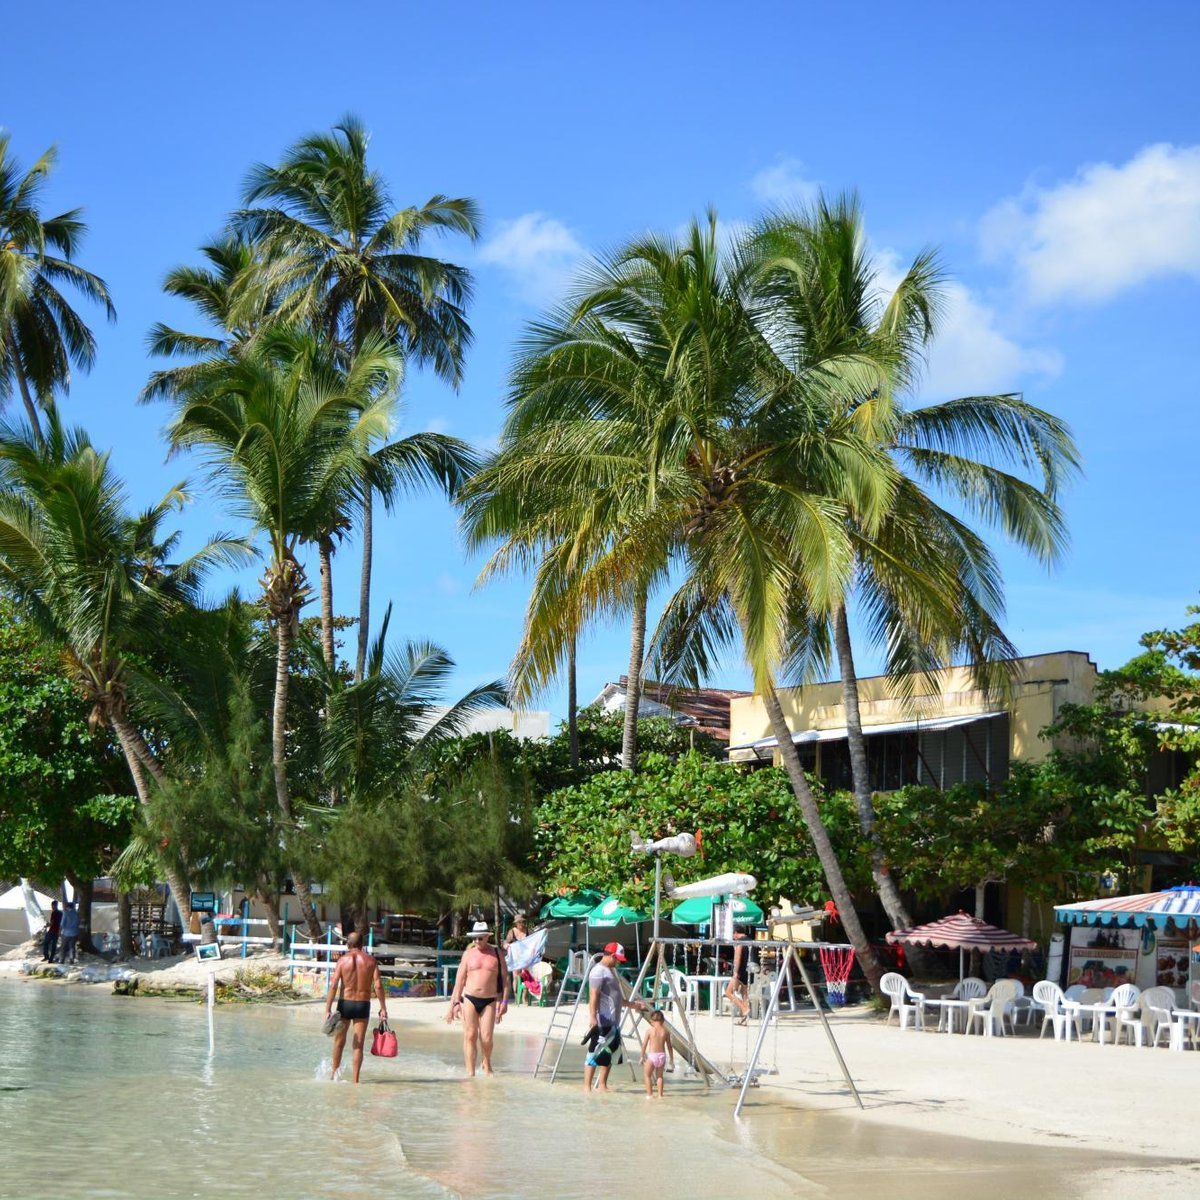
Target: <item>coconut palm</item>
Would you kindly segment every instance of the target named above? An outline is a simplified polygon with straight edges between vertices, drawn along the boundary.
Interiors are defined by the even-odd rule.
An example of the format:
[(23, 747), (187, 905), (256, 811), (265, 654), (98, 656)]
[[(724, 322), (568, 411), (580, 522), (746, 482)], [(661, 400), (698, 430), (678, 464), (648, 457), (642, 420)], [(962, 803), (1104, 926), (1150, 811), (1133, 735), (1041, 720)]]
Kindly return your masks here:
[[(169, 430), (173, 445), (199, 450), (217, 486), (244, 518), (267, 537), (268, 551), (262, 601), (276, 641), (276, 662), (272, 719), (272, 760), (276, 797), (286, 839), (290, 840), (295, 889), (311, 931), (320, 932), (294, 844), (299, 828), (292, 806), (287, 770), (289, 663), (299, 627), (299, 613), (312, 595), (298, 552), (302, 543), (320, 539), (331, 515), (360, 477), (370, 444), (383, 439), (390, 421), (390, 390), (402, 364), (397, 353), (367, 341), (349, 368), (343, 371), (327, 348), (309, 333), (273, 326), (229, 360), (215, 360), (191, 377)], [(372, 485), (388, 484), (383, 472), (369, 477)]]
[(34, 439), (32, 427), (0, 426), (0, 578), (26, 614), (62, 650), (96, 722), (105, 722), (116, 737), (127, 762), (147, 826), (158, 846), (158, 860), (184, 921), (190, 916), (190, 893), (185, 872), (184, 847), (175, 846), (153, 820), (151, 779), (157, 787), (165, 781), (164, 767), (131, 709), (128, 692), (130, 658), (152, 649), (172, 615), (196, 601), (205, 569), (236, 560), (246, 552), (243, 543), (220, 538), (185, 560), (173, 561), (178, 536), (162, 534), (163, 521), (187, 499), (182, 487), (174, 489), (156, 505), (139, 514), (129, 514), (123, 485), (113, 472), (107, 454), (96, 451), (83, 431), (65, 429), (51, 404), (43, 440)]
[[(690, 627), (707, 647), (738, 641), (770, 712), (800, 811), (847, 929), (869, 978), (879, 974), (774, 692), (778, 674), (799, 652), (794, 634), (800, 613), (828, 614), (845, 591), (854, 562), (847, 514), (860, 513), (870, 528), (888, 509), (895, 473), (876, 443), (890, 412), (881, 372), (871, 358), (847, 351), (824, 362), (819, 382), (781, 369), (744, 303), (748, 285), (739, 252), (719, 252), (715, 216), (680, 240), (648, 236), (597, 267), (586, 299), (567, 323), (534, 328), (517, 378), (534, 385), (515, 391), (506, 431), (517, 445), (539, 427), (554, 436), (543, 460), (526, 453), (500, 484), (563, 496), (575, 526), (539, 567), (524, 646), (535, 674), (548, 672), (578, 621), (631, 604), (631, 597), (662, 581), (676, 585), (654, 638), (656, 646), (676, 645), (675, 632)], [(845, 402), (849, 394), (872, 397), (855, 409)]]
[[(257, 165), (250, 173), (245, 190), (246, 207), (235, 216), (236, 228), (267, 253), (268, 262), (261, 275), (261, 288), (277, 302), (280, 319), (310, 323), (351, 360), (371, 334), (391, 340), (416, 364), (431, 366), (438, 376), (457, 386), (472, 334), (465, 313), (472, 289), (469, 273), (461, 267), (419, 252), (422, 242), (434, 233), (459, 233), (475, 239), (479, 224), (478, 208), (471, 199), (436, 196), (420, 207), (394, 208), (382, 177), (367, 165), (368, 134), (357, 119), (347, 116), (328, 133), (308, 135), (287, 151), (278, 166)], [(367, 487), (362, 498), (363, 565), (360, 586), (356, 678), (363, 678), (370, 635), (370, 588), (373, 548), (372, 490)]]
[(38, 207), (41, 189), (56, 161), (56, 151), (52, 146), (25, 173), (9, 152), (9, 135), (0, 131), (0, 401), (8, 399), (14, 386), (20, 395), (35, 443), (42, 437), (38, 410), (51, 404), (55, 389), (68, 390), (71, 364), (86, 371), (94, 364), (95, 336), (62, 293), (64, 285), (105, 306), (110, 321), (116, 315), (104, 281), (72, 261), (86, 231), (79, 208), (43, 219)]
[(262, 251), (237, 235), (229, 233), (200, 248), (207, 265), (175, 267), (167, 274), (162, 286), (166, 294), (188, 301), (209, 326), (210, 333), (189, 333), (160, 322), (154, 324), (146, 341), (151, 354), (167, 358), (185, 358), (193, 361), (154, 372), (139, 397), (143, 402), (180, 393), (198, 363), (237, 352), (270, 315), (271, 295), (259, 285), (262, 271)]
[[(989, 681), (988, 669), (1016, 653), (1002, 629), (1003, 585), (992, 551), (967, 523), (936, 500), (932, 491), (949, 497), (970, 516), (1001, 528), (1015, 542), (1049, 565), (1065, 542), (1064, 520), (1054, 498), (1062, 481), (1079, 463), (1070, 435), (1063, 423), (1015, 395), (974, 396), (914, 410), (900, 407), (898, 398), (914, 392), (944, 304), (942, 273), (933, 252), (919, 254), (890, 296), (880, 293), (877, 270), (868, 255), (859, 204), (853, 195), (820, 200), (809, 211), (765, 217), (751, 236), (751, 254), (758, 258), (754, 281), (760, 325), (782, 363), (799, 376), (817, 371), (830, 356), (847, 350), (876, 360), (894, 400), (892, 421), (879, 427), (881, 448), (891, 456), (899, 474), (888, 514), (868, 531), (852, 512), (848, 515), (857, 558), (855, 586), (870, 637), (886, 653), (889, 674), (902, 678), (931, 672), (965, 654)], [(832, 609), (832, 639), (842, 679), (853, 785), (860, 823), (870, 848), (875, 885), (894, 929), (913, 924), (888, 868), (876, 830), (847, 607), (849, 596)], [(1007, 469), (1012, 466), (1039, 479), (1035, 484)]]

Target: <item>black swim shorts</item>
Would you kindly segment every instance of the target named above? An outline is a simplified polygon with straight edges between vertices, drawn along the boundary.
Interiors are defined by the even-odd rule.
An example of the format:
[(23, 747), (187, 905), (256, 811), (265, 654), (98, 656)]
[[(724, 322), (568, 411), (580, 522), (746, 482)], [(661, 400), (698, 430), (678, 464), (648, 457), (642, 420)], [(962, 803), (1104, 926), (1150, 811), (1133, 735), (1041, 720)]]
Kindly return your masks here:
[(354, 1000), (338, 999), (337, 1008), (344, 1021), (365, 1021), (370, 1019), (370, 1000)]

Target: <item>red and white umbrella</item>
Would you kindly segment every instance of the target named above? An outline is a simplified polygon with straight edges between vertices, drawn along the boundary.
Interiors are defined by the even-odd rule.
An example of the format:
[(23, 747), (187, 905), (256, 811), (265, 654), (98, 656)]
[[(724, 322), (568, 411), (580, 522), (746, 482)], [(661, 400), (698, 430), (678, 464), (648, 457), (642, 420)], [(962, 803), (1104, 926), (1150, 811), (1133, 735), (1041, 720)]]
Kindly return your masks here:
[(888, 943), (924, 946), (933, 948), (958, 949), (960, 953), (960, 980), (963, 976), (964, 952), (968, 950), (997, 951), (1034, 949), (1038, 947), (1035, 941), (960, 912), (933, 922), (907, 930), (889, 932), (886, 936)]

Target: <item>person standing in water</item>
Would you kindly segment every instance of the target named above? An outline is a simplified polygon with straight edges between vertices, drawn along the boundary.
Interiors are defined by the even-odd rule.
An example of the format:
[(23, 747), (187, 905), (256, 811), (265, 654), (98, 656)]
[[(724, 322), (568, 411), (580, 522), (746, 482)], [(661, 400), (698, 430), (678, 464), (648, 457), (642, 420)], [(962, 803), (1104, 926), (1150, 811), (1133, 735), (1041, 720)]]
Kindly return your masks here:
[(462, 955), (446, 1020), (448, 1024), (461, 1014), (464, 1026), (464, 1063), (468, 1077), (476, 1074), (477, 1057), (481, 1057), (484, 1074), (490, 1076), (494, 1074), (491, 1061), (495, 1026), (503, 1017), (507, 1007), (508, 971), (503, 952), (487, 943), (491, 932), (484, 921), (476, 921), (469, 934), (472, 944)]
[[(613, 942), (606, 945), (597, 963), (588, 973), (590, 1027), (586, 1039), (590, 1052), (585, 1060), (584, 1089), (586, 1094), (591, 1094), (595, 1077), (598, 1091), (608, 1091), (607, 1083), (613, 1059), (620, 1053), (621, 1045), (620, 1029), (623, 1009), (626, 1003), (622, 983), (616, 972), (616, 965), (628, 961), (620, 943)], [(645, 1003), (631, 998), (628, 1002), (630, 1007), (640, 1010), (645, 1008)]]
[(334, 1035), (334, 1045), (332, 1061), (332, 1078), (337, 1077), (348, 1032), (352, 1027), (352, 1075), (354, 1084), (359, 1082), (367, 1026), (370, 1018), (370, 1000), (373, 989), (378, 996), (381, 1020), (387, 1018), (386, 998), (377, 960), (362, 950), (362, 935), (356, 931), (349, 934), (346, 940), (347, 949), (340, 957), (330, 981), (324, 1014), (326, 1019), (330, 1016), (336, 993), (341, 990), (336, 1005), (342, 1021)]
[(651, 1012), (648, 1021), (648, 1029), (642, 1044), (642, 1053), (641, 1060), (644, 1065), (644, 1084), (647, 1098), (652, 1098), (656, 1080), (658, 1098), (664, 1098), (664, 1074), (669, 1055), (671, 1068), (674, 1071), (674, 1054), (673, 1045), (662, 1010), (656, 1009)]

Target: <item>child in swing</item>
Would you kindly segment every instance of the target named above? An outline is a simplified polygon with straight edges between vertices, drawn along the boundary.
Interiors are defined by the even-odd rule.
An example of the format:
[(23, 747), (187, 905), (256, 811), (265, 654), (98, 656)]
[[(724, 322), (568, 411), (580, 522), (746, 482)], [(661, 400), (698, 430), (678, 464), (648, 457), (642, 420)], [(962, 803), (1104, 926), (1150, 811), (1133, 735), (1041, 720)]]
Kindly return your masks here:
[(672, 1041), (666, 1026), (664, 1015), (661, 1010), (655, 1009), (649, 1016), (648, 1030), (642, 1044), (641, 1061), (644, 1065), (644, 1079), (647, 1098), (653, 1098), (653, 1086), (656, 1078), (658, 1095), (661, 1099), (664, 1094), (664, 1072), (669, 1055), (672, 1070), (674, 1070), (674, 1054)]

